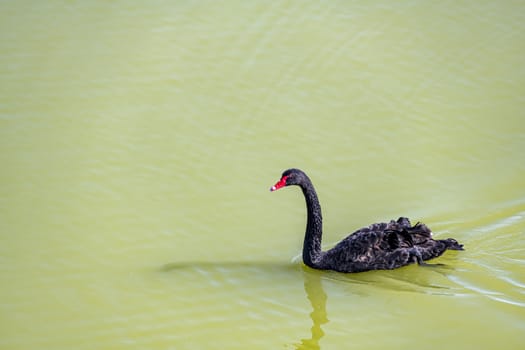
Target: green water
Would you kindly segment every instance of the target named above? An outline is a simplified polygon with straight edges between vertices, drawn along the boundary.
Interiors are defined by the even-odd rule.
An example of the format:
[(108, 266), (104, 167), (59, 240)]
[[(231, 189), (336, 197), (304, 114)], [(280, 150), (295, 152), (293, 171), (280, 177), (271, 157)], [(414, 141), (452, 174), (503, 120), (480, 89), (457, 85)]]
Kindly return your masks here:
[[(16, 1), (0, 3), (0, 348), (5, 349), (446, 349), (524, 349), (525, 339), (525, 5), (519, 1), (411, 2), (296, 1), (280, 2), (251, 1), (105, 2)], [(435, 261), (447, 265), (439, 268), (410, 267), (348, 275), (306, 269), (299, 260), (305, 225), (304, 199), (297, 188), (268, 193), (284, 169), (298, 166), (310, 175), (319, 193), (325, 221), (325, 246), (329, 246), (357, 228), (403, 215), (427, 224), (438, 238), (454, 237), (465, 245), (465, 252), (450, 252)]]

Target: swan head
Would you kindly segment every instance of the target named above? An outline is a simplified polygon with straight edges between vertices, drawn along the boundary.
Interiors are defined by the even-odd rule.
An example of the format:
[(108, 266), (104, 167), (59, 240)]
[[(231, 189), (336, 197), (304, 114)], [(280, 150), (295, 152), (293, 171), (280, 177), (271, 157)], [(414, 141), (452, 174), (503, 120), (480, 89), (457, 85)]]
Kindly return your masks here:
[(279, 181), (275, 185), (270, 188), (270, 191), (275, 191), (283, 187), (293, 185), (299, 185), (304, 182), (307, 178), (306, 174), (302, 171), (298, 169), (293, 168), (287, 170), (283, 172), (281, 177)]

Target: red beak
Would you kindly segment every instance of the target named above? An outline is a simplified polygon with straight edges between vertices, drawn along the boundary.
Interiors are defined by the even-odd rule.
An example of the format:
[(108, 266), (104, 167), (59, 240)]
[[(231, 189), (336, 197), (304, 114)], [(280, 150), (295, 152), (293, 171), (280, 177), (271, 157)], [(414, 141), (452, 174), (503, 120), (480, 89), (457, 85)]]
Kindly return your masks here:
[(285, 186), (286, 186), (286, 182), (287, 176), (283, 176), (275, 185), (270, 188), (271, 193), (272, 192), (277, 190)]

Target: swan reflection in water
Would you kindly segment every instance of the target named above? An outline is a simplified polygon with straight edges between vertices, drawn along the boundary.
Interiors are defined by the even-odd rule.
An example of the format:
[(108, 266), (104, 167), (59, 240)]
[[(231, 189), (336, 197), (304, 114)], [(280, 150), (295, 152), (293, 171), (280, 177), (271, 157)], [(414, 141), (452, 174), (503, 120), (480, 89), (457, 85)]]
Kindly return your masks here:
[(295, 348), (298, 350), (311, 350), (320, 349), (319, 343), (321, 339), (325, 334), (321, 327), (324, 324), (329, 322), (326, 311), (326, 307), (327, 295), (322, 287), (321, 278), (321, 273), (309, 270), (305, 267), (303, 268), (304, 282), (304, 287), (307, 297), (310, 302), (313, 311), (309, 314), (312, 321), (311, 336), (309, 339), (301, 339), (300, 344), (295, 344)]

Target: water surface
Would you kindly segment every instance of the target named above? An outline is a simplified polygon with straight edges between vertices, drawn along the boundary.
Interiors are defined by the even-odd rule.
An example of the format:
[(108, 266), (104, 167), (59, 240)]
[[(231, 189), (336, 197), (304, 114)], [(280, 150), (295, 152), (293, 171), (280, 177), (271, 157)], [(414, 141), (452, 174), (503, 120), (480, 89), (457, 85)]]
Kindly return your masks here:
[[(0, 4), (0, 233), (0, 347), (7, 349), (117, 349), (121, 348), (218, 349), (328, 349), (441, 348), (521, 349), (525, 343), (525, 118), (525, 9), (521, 1), (403, 2), (252, 2), (154, 1), (144, 5), (121, 1), (77, 3), (19, 1)], [(325, 221), (324, 246), (329, 246), (361, 226), (402, 216), (427, 223), (437, 238), (455, 237), (466, 246), (465, 252), (450, 252), (435, 261), (446, 266), (435, 268), (411, 267), (349, 275), (309, 270), (299, 262), (305, 222), (304, 200), (297, 188), (268, 193), (284, 169), (298, 166), (310, 175), (319, 193)]]

